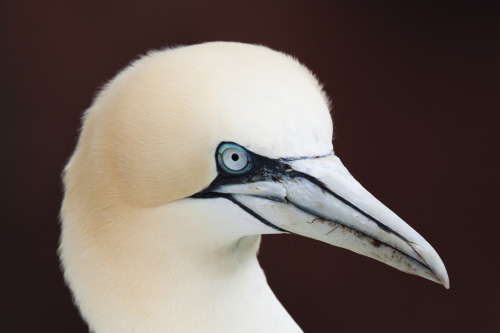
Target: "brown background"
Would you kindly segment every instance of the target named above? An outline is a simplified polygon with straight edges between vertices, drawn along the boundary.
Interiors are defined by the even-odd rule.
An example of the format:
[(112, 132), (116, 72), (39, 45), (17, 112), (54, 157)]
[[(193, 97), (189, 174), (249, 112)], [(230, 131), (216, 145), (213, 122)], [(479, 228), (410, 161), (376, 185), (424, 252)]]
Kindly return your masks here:
[(399, 272), (377, 262), (325, 244), (293, 236), (266, 236), (259, 256), (272, 287), (289, 312), (307, 332), (345, 331), (394, 332), (500, 332), (500, 251), (498, 207), (499, 165), (498, 133), (499, 121), (500, 6), (491, 2), (475, 1), (434, 5), (413, 1), (402, 3), (343, 1), (242, 1), (237, 4), (233, 1), (43, 1), (0, 1), (1, 73), (0, 82), (1, 240), (1, 332), (86, 332), (86, 327), (78, 315), (62, 279), (56, 254), (59, 231), (57, 216), (61, 198), (60, 173), (75, 144), (82, 111), (88, 107), (96, 90), (132, 59), (151, 48), (218, 40), (230, 40), (262, 44), (295, 55), (319, 76), (333, 100), (336, 137), (334, 145), (339, 156), (361, 183), (427, 238), (443, 258), (451, 279), (451, 289)]

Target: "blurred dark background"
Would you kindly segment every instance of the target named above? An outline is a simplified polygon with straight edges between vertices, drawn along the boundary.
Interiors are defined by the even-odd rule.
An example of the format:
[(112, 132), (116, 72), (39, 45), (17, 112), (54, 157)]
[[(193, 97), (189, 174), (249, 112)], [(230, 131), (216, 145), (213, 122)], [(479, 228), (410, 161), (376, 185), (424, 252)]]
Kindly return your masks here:
[(402, 273), (380, 263), (322, 243), (293, 236), (265, 236), (259, 257), (274, 291), (305, 332), (339, 331), (344, 332), (500, 332), (500, 224), (498, 211), (500, 90), (500, 10), (499, 2), (477, 1), (446, 3), (411, 1), (401, 2), (319, 1), (97, 1), (0, 1), (0, 75), (1, 254), (1, 332), (87, 332), (87, 328), (79, 316), (63, 281), (56, 253), (59, 233), (58, 212), (62, 195), (60, 173), (76, 143), (81, 114), (90, 104), (96, 90), (139, 54), (153, 48), (218, 40), (258, 43), (295, 55), (318, 75), (334, 103), (335, 149), (351, 172), (362, 184), (416, 229), (435, 247), (447, 266), (451, 281), (450, 291), (429, 281)]

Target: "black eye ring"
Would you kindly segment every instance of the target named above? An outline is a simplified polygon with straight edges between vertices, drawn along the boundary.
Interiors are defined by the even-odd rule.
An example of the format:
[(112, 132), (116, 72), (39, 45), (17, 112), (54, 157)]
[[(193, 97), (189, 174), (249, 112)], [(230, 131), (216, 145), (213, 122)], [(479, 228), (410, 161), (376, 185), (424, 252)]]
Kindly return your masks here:
[(253, 164), (253, 160), (250, 154), (242, 147), (236, 144), (232, 143), (224, 143), (219, 146), (217, 153), (217, 162), (220, 168), (226, 173), (230, 175), (241, 175), (246, 173), (252, 168)]

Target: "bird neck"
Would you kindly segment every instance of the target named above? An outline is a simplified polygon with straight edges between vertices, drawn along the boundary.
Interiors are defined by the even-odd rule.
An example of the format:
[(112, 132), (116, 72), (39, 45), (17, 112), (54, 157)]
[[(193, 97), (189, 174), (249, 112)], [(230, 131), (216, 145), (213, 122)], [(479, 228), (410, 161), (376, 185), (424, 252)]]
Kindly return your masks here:
[[(192, 218), (180, 223), (165, 222), (166, 218), (176, 219), (175, 210), (161, 208), (157, 209), (128, 210), (123, 208), (118, 211), (111, 209), (94, 214), (83, 211), (77, 212), (67, 202), (62, 209), (63, 227), (60, 252), (66, 279), (75, 296), (75, 300), (91, 329), (96, 332), (154, 332), (177, 331), (231, 332), (282, 331), (290, 332), (301, 331), (276, 298), (268, 285), (256, 257), (260, 242), (260, 235), (246, 236), (231, 240), (225, 239), (211, 243), (205, 239), (207, 235), (199, 234), (189, 225)], [(102, 221), (101, 225), (89, 224), (88, 219)]]

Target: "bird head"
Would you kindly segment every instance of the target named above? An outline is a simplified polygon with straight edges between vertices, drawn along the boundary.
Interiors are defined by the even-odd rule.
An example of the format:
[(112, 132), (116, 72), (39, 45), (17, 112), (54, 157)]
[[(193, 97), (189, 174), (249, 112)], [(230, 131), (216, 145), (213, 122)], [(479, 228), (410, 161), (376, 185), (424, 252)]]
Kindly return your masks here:
[[(314, 75), (294, 58), (261, 46), (216, 42), (153, 52), (134, 62), (103, 88), (86, 114), (78, 146), (65, 171), (65, 197), (62, 208), (63, 232), (61, 244), (61, 257), (70, 286), (88, 279), (75, 277), (92, 273), (72, 263), (93, 257), (94, 270), (105, 271), (104, 253), (114, 253), (112, 264), (126, 266), (129, 261), (147, 261), (156, 256), (162, 260), (177, 260), (165, 252), (172, 247), (185, 254), (215, 252), (220, 253), (250, 236), (273, 233), (291, 233), (305, 236), (373, 258), (403, 271), (449, 286), (446, 270), (436, 251), (414, 230), (361, 186), (350, 174), (333, 151), (332, 140), (333, 129), (328, 99)], [(255, 255), (255, 245), (249, 251)]]

